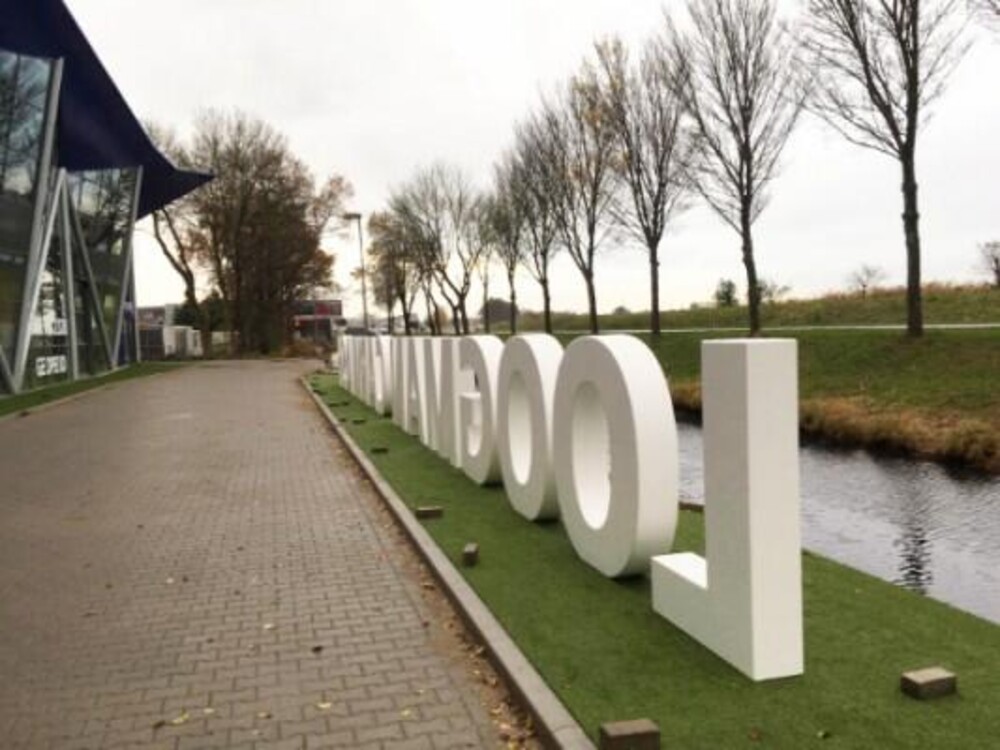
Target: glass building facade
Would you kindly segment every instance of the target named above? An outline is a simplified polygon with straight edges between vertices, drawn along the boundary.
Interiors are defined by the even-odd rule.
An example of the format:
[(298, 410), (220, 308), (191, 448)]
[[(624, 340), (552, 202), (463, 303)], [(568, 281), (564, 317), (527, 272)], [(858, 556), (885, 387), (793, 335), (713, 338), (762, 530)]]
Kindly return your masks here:
[(131, 239), (141, 179), (141, 167), (71, 172), (56, 167), (59, 143), (53, 120), (58, 114), (56, 62), (0, 50), (0, 302), (0, 395), (100, 373), (138, 360), (133, 315), (136, 306), (131, 261)]
[(99, 374), (138, 360), (132, 238), (135, 221), (206, 183), (212, 175), (177, 169), (151, 142), (62, 0), (0, 0), (0, 396), (67, 380)]
[[(46, 105), (48, 99), (52, 64), (46, 61), (0, 50), (0, 347), (6, 353), (13, 353), (16, 347), (26, 273), (35, 214), (37, 178), (40, 165)], [(10, 384), (0, 382), (0, 388)]]

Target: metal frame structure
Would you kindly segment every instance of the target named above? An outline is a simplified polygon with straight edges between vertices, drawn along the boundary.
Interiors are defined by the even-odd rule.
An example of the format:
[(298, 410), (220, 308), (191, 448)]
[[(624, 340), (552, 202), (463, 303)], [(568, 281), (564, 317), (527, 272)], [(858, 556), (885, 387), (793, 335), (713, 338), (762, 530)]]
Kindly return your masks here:
[[(80, 378), (79, 343), (75, 281), (76, 260), (87, 282), (88, 298), (84, 302), (100, 334), (100, 342), (109, 370), (117, 369), (124, 329), (126, 305), (137, 311), (133, 257), (133, 237), (143, 179), (143, 166), (137, 166), (129, 202), (129, 213), (123, 236), (123, 258), (117, 308), (113, 313), (114, 331), (109, 333), (83, 227), (70, 191), (70, 173), (55, 165), (55, 138), (60, 92), (63, 79), (63, 59), (56, 59), (52, 62), (38, 166), (34, 208), (14, 350), (8, 355), (0, 346), (0, 377), (8, 393), (15, 394), (24, 390), (32, 339), (32, 327), (54, 238), (58, 235), (62, 243), (61, 269), (66, 321), (66, 350), (68, 380)], [(135, 334), (135, 360), (139, 361), (138, 330)]]

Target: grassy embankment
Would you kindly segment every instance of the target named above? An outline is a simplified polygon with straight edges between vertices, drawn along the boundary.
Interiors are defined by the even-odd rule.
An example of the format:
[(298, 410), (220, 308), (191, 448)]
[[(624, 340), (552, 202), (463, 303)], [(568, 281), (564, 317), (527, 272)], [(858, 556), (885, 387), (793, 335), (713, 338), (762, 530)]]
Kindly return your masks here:
[[(929, 330), (921, 341), (910, 340), (900, 331), (822, 331), (774, 331), (769, 335), (794, 336), (800, 344), (801, 423), (805, 435), (830, 442), (902, 453), (968, 466), (993, 473), (1000, 473), (1000, 330)], [(883, 290), (861, 295), (834, 295), (812, 300), (796, 300), (764, 306), (764, 322), (766, 326), (889, 325), (905, 320), (905, 299), (902, 290)], [(673, 333), (666, 334), (657, 342), (645, 336), (670, 377), (671, 390), (679, 407), (700, 410), (699, 341), (717, 336), (734, 336), (738, 333)], [(925, 312), (928, 323), (971, 323), (1000, 322), (1000, 291), (983, 286), (969, 287), (930, 285), (925, 290)], [(665, 312), (661, 318), (668, 328), (721, 328), (746, 326), (746, 308), (708, 308)], [(646, 313), (603, 317), (604, 332), (648, 326)], [(586, 329), (586, 316), (558, 314), (555, 323), (556, 330), (573, 331)], [(537, 316), (524, 315), (525, 331), (538, 327)], [(566, 343), (574, 334), (561, 334)]]
[[(905, 289), (876, 289), (863, 298), (860, 294), (832, 294), (816, 299), (790, 300), (762, 306), (763, 327), (801, 326), (904, 325), (906, 318)], [(924, 313), (927, 324), (943, 324), (1000, 323), (1000, 291), (986, 286), (958, 286), (930, 283), (924, 287)], [(707, 306), (690, 309), (665, 311), (660, 314), (663, 328), (741, 328), (747, 326), (747, 311), (745, 306), (721, 308)], [(649, 329), (649, 313), (640, 311), (599, 316), (602, 330)], [(557, 312), (553, 316), (553, 328), (558, 331), (585, 331), (588, 327), (587, 315)], [(544, 322), (540, 313), (526, 311), (519, 320), (522, 330), (541, 330)]]
[[(801, 426), (807, 436), (844, 445), (857, 445), (883, 451), (900, 452), (967, 466), (993, 473), (1000, 473), (1000, 330), (928, 331), (922, 340), (911, 340), (896, 331), (799, 331), (773, 335), (792, 335), (799, 341)], [(663, 336), (657, 341), (643, 335), (667, 372), (674, 401), (681, 408), (700, 410), (700, 341), (727, 334), (678, 333)]]
[(25, 411), (96, 388), (109, 384), (168, 371), (184, 365), (156, 362), (148, 362), (128, 367), (109, 374), (46, 387), (11, 396), (0, 396), (0, 417), (13, 413)]
[[(587, 731), (594, 734), (603, 721), (647, 716), (661, 724), (665, 747), (711, 748), (769, 747), (795, 749), (826, 746), (841, 748), (992, 747), (1000, 733), (1000, 716), (995, 709), (1000, 690), (1000, 627), (808, 553), (803, 560), (806, 670), (803, 677), (758, 684), (751, 682), (651, 611), (648, 579), (609, 581), (577, 559), (559, 523), (531, 524), (513, 512), (500, 487), (480, 487), (336, 385), (335, 377), (314, 376), (312, 384), (409, 507), (434, 503), (445, 508), (444, 517), (425, 524), (440, 547), (458, 566), (463, 545), (474, 540), (481, 546), (480, 565), (459, 569)], [(937, 663), (958, 671), (961, 695), (923, 704), (902, 696), (897, 688), (901, 671)], [(675, 551), (702, 551), (703, 531), (699, 515), (682, 511)], [(373, 446), (388, 450), (373, 455)]]

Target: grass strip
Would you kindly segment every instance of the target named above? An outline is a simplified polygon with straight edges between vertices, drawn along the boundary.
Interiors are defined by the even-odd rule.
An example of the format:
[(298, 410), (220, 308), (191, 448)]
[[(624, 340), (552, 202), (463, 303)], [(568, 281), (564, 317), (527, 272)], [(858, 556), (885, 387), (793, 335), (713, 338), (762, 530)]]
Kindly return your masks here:
[[(833, 293), (810, 299), (791, 299), (763, 304), (761, 309), (763, 327), (781, 326), (904, 325), (906, 320), (906, 288), (897, 287), (872, 290), (865, 295), (858, 293)], [(923, 285), (923, 311), (927, 324), (975, 324), (1000, 322), (1000, 290), (986, 285), (958, 285), (932, 283)], [(659, 314), (663, 328), (699, 328), (728, 327), (745, 328), (748, 324), (747, 306), (718, 307), (713, 304), (703, 304), (686, 309), (665, 310)], [(646, 310), (599, 315), (599, 323), (602, 331), (629, 329), (647, 330), (650, 325), (650, 313)], [(588, 314), (557, 311), (553, 313), (553, 326), (556, 331), (589, 330)], [(519, 315), (519, 328), (524, 331), (544, 329), (544, 319), (540, 312), (524, 311)], [(498, 328), (504, 327), (505, 321), (501, 319), (497, 323)]]
[(145, 362), (121, 369), (106, 375), (91, 377), (41, 388), (10, 396), (0, 396), (0, 417), (22, 411), (29, 411), (34, 408), (90, 390), (114, 383), (173, 370), (184, 364), (156, 362)]
[[(479, 487), (386, 418), (382, 418), (337, 385), (334, 375), (315, 375), (310, 383), (408, 506), (441, 505), (445, 515), (423, 524), (585, 729), (595, 737), (600, 722), (647, 716), (660, 724), (665, 747), (720, 749), (761, 746), (775, 748), (962, 748), (995, 746), (1000, 732), (1000, 627), (809, 553), (804, 554), (806, 674), (799, 678), (754, 684), (652, 611), (648, 579), (607, 580), (578, 559), (559, 523), (530, 524), (512, 511), (500, 487)], [(902, 671), (938, 663), (959, 673), (960, 695), (921, 703), (900, 694), (898, 683)], [(704, 538), (700, 514), (682, 512), (674, 550), (702, 551)], [(481, 555), (477, 567), (461, 568), (462, 549), (469, 541), (478, 543)]]
[[(1000, 374), (1000, 330), (930, 330), (918, 341), (894, 331), (775, 331), (774, 336), (796, 338), (799, 348), (802, 429), (810, 436), (844, 445), (858, 446), (963, 464), (986, 472), (1000, 473), (1000, 399), (996, 396)], [(638, 335), (655, 353), (670, 381), (672, 395), (679, 406), (700, 409), (700, 343), (706, 339), (732, 337), (733, 333), (670, 333), (656, 339), (648, 335)], [(576, 336), (568, 334), (559, 336), (565, 345)]]

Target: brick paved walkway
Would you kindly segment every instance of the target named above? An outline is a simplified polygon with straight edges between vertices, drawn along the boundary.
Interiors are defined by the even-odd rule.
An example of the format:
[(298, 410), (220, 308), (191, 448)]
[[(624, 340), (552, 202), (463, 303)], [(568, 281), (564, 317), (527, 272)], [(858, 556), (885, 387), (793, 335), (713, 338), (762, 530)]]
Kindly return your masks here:
[(291, 363), (218, 363), (120, 384), (85, 398), (0, 424), (0, 746), (7, 748), (217, 747), (360, 748), (490, 747), (496, 744), (488, 718), (457, 659), (425, 625), (428, 615), (416, 580), (373, 510), (370, 494), (295, 380), (305, 366)]

